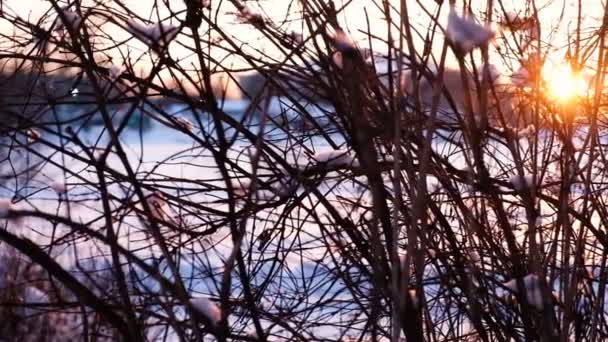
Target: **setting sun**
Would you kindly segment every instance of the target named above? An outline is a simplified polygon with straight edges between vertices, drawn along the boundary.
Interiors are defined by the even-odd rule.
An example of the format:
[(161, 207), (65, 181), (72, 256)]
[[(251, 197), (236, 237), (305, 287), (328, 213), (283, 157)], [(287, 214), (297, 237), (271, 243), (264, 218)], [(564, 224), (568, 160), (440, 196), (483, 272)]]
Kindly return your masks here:
[(586, 81), (582, 75), (573, 71), (569, 65), (565, 64), (561, 64), (555, 65), (547, 62), (542, 69), (542, 75), (546, 88), (548, 94), (552, 97), (560, 101), (566, 102), (578, 97), (586, 96), (588, 90), (588, 86)]

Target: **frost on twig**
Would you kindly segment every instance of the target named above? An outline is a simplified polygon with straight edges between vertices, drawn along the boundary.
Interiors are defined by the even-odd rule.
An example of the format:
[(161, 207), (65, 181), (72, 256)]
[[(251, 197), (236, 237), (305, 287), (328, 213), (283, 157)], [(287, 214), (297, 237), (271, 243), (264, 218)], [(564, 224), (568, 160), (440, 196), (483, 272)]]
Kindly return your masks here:
[(474, 49), (488, 44), (495, 36), (496, 32), (488, 25), (483, 25), (478, 23), (472, 14), (461, 16), (456, 13), (456, 9), (452, 5), (448, 18), (447, 31), (446, 33), (448, 38), (461, 53), (467, 53)]
[(64, 181), (54, 180), (56, 181), (52, 181), (49, 185), (49, 187), (59, 195), (61, 196), (67, 192), (67, 186)]
[(199, 297), (189, 300), (193, 308), (203, 315), (215, 326), (221, 321), (222, 313), (221, 309), (219, 308), (217, 304), (212, 301), (207, 297)]
[(299, 184), (297, 180), (289, 175), (285, 174), (279, 176), (280, 178), (267, 181), (263, 183), (259, 178), (253, 188), (252, 183), (250, 179), (235, 179), (231, 181), (234, 194), (237, 199), (245, 199), (251, 191), (252, 193), (252, 199), (255, 200), (269, 201), (278, 197), (279, 199), (287, 197), (297, 190)]
[(529, 139), (535, 136), (536, 132), (537, 132), (535, 124), (529, 124), (521, 129), (507, 125), (504, 127), (498, 127), (497, 130), (505, 136), (515, 139)]
[(312, 157), (317, 164), (328, 168), (351, 167), (359, 167), (359, 163), (355, 155), (352, 154), (349, 150), (343, 149), (333, 150), (335, 149), (325, 149), (315, 153)]
[(174, 225), (178, 225), (178, 223), (172, 216), (170, 212), (170, 208), (165, 196), (159, 191), (154, 191), (146, 195), (145, 199), (150, 209), (152, 217), (158, 221), (168, 223)]
[(533, 175), (524, 175), (523, 177), (519, 175), (514, 175), (509, 180), (515, 190), (520, 191), (521, 191), (530, 187), (533, 183)]
[(41, 137), (41, 135), (39, 131), (35, 129), (31, 128), (25, 132), (25, 133), (27, 137), (27, 142), (28, 144), (32, 144), (38, 141)]
[(169, 44), (176, 36), (179, 30), (179, 28), (170, 24), (161, 22), (162, 23), (152, 23), (148, 24), (142, 23), (134, 19), (130, 19), (126, 22), (127, 26), (127, 31), (135, 37), (147, 45), (152, 49), (159, 53), (165, 50)]

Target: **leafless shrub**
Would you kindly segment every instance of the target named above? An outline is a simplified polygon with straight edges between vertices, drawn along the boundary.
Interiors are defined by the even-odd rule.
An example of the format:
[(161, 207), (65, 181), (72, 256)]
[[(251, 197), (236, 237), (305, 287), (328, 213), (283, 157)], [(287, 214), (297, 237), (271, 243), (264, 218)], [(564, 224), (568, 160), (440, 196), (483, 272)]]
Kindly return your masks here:
[[(52, 0), (39, 16), (24, 17), (15, 5), (3, 6), (0, 18), (11, 29), (0, 36), (0, 134), (0, 213), (3, 268), (0, 280), (0, 337), (24, 340), (331, 340), (603, 340), (607, 335), (605, 306), (606, 268), (605, 153), (605, 20), (583, 21), (583, 2), (578, 2), (567, 39), (558, 41), (560, 21), (545, 23), (539, 18), (550, 10), (530, 0), (511, 10), (501, 1), (486, 4), (369, 0), (365, 11), (331, 1), (287, 1), (284, 16), (275, 15), (271, 3), (231, 0), (135, 3), (91, 0), (66, 3)], [(358, 31), (345, 24), (355, 15), (361, 18)]]

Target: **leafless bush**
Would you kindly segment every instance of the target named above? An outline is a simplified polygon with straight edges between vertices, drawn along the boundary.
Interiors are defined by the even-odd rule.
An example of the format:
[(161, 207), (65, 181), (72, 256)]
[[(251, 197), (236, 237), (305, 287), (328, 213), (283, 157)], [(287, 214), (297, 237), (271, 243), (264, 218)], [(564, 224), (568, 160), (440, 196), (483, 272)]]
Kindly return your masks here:
[[(0, 61), (1, 158), (0, 239), (4, 251), (0, 299), (0, 337), (28, 340), (254, 340), (431, 340), (605, 340), (608, 330), (604, 305), (606, 281), (605, 140), (605, 19), (584, 20), (582, 2), (573, 2), (573, 16), (545, 23), (540, 19), (555, 9), (527, 1), (512, 11), (501, 1), (474, 3), (368, 0), (364, 11), (353, 4), (316, 0), (286, 1), (282, 17), (272, 11), (276, 3), (257, 1), (151, 1), (145, 5), (132, 2), (87, 0), (68, 3), (51, 0), (40, 16), (25, 17), (15, 3), (3, 6)], [(554, 38), (572, 21), (567, 38)], [(359, 31), (346, 25), (357, 16)], [(606, 9), (588, 6), (600, 16)]]

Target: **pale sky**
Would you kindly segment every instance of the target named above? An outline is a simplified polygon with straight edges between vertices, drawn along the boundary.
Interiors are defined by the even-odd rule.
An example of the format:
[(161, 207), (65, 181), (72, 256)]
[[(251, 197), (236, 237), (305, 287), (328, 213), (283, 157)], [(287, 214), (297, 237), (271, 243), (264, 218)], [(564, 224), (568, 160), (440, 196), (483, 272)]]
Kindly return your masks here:
[[(378, 9), (371, 0), (354, 0), (341, 19), (341, 24), (347, 27), (353, 38), (363, 46), (367, 46), (364, 34), (357, 31), (366, 29), (365, 10), (367, 10), (374, 35), (386, 37), (386, 26)], [(564, 19), (559, 28), (557, 36), (547, 36), (542, 38), (557, 44), (564, 41), (563, 38), (568, 30), (572, 31), (575, 26), (574, 19), (577, 13), (576, 1), (572, 0), (553, 1), (543, 0), (537, 3), (538, 8), (549, 7), (540, 11), (543, 32), (547, 33), (554, 26), (558, 23), (558, 19), (563, 9)], [(237, 37), (242, 41), (248, 42), (251, 46), (272, 54), (273, 47), (265, 45), (263, 40), (259, 40), (259, 36), (249, 25), (239, 23), (232, 12), (236, 10), (227, 0), (223, 0), (221, 10), (217, 8), (220, 0), (212, 0), (213, 13), (217, 13), (219, 24), (231, 35)], [(289, 0), (261, 0), (257, 2), (247, 2), (251, 7), (276, 22), (290, 21), (288, 20), (298, 18), (298, 8), (288, 10)], [(24, 18), (29, 18), (29, 22), (36, 22), (51, 6), (48, 1), (36, 0), (4, 0), (4, 11), (13, 12)], [(157, 21), (157, 15), (151, 10), (155, 1), (147, 0), (123, 0), (124, 4), (143, 18)], [(583, 14), (587, 23), (593, 23), (594, 27), (598, 27), (603, 8), (600, 0), (584, 0), (583, 5)], [(411, 4), (410, 17), (413, 25), (424, 31), (427, 25), (427, 15), (417, 6), (415, 1), (407, 0)], [(160, 5), (160, 17), (168, 16), (169, 11), (165, 4), (170, 4), (172, 12), (178, 11), (184, 8), (183, 0), (172, 0)], [(115, 39), (125, 39), (129, 36), (124, 30), (114, 25), (109, 25), (103, 28)], [(179, 43), (172, 42), (170, 52), (174, 58), (187, 58), (185, 49), (179, 46)], [(523, 0), (504, 0), (504, 4), (507, 10), (523, 10)], [(12, 24), (4, 20), (0, 20), (0, 30), (5, 34), (12, 31)], [(140, 54), (147, 50), (143, 44), (135, 40), (130, 40), (129, 45), (134, 49), (140, 49)], [(300, 23), (294, 21), (286, 26), (297, 31), (301, 31)], [(445, 5), (441, 22), (445, 25), (448, 9)], [(112, 0), (101, 1), (108, 6), (115, 8), (116, 4)], [(436, 6), (432, 0), (422, 1), (432, 9)], [(83, 0), (81, 4), (90, 6), (94, 2), (90, 0)], [(486, 0), (473, 1), (481, 6), (485, 6)], [(390, 0), (394, 6), (399, 7), (399, 0)], [(146, 68), (145, 59), (139, 62), (142, 68)], [(561, 55), (557, 54), (553, 57), (559, 59)], [(335, 5), (339, 5), (341, 1), (337, 0)], [(223, 56), (218, 52), (218, 59)], [(47, 26), (53, 20), (49, 19)], [(590, 26), (583, 23), (583, 27)], [(119, 12), (125, 13), (121, 8)]]

